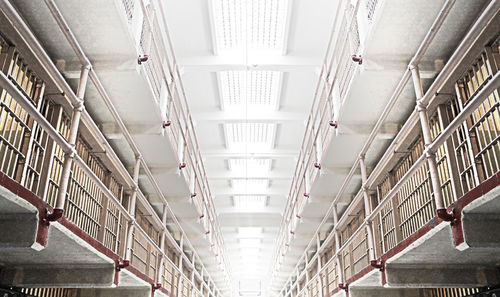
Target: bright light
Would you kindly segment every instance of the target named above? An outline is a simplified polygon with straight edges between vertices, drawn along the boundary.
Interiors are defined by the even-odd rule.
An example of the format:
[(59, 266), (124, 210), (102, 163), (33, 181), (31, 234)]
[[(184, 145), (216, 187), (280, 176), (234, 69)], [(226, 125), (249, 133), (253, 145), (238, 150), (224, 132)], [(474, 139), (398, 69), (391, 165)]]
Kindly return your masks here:
[(261, 243), (261, 239), (259, 238), (241, 238), (240, 237), (239, 242), (241, 246), (250, 247), (260, 247)]
[(224, 125), (227, 147), (233, 151), (244, 152), (249, 153), (267, 151), (273, 148), (274, 144), (276, 129), (276, 124), (268, 123), (229, 123)]
[(264, 209), (267, 205), (267, 203), (268, 197), (264, 195), (235, 195), (237, 196), (233, 196), (233, 204), (236, 209), (243, 211), (252, 212)]
[(281, 54), (284, 50), (286, 21), (288, 8), (288, 0), (212, 0), (216, 46), (218, 53), (244, 52), (247, 50), (250, 52), (275, 52)]
[(271, 159), (229, 159), (228, 162), (229, 168), (233, 174), (240, 176), (249, 177), (260, 177), (265, 176), (270, 173), (272, 161)]
[(232, 187), (235, 193), (240, 194), (246, 195), (251, 194), (263, 194), (267, 192), (269, 185), (269, 180), (265, 179), (235, 179), (231, 180)]
[(262, 234), (262, 228), (258, 227), (239, 227), (238, 229), (238, 233), (239, 237), (244, 238), (257, 238), (261, 236)]
[(277, 110), (280, 93), (281, 81), (281, 72), (273, 71), (224, 71), (218, 73), (218, 78), (220, 90), (222, 110), (240, 113), (243, 116), (258, 113), (264, 111), (270, 111)]
[(255, 258), (260, 255), (260, 249), (258, 248), (253, 248), (255, 247), (249, 248), (246, 247), (241, 249), (241, 254), (243, 257), (242, 261), (245, 262), (255, 262)]

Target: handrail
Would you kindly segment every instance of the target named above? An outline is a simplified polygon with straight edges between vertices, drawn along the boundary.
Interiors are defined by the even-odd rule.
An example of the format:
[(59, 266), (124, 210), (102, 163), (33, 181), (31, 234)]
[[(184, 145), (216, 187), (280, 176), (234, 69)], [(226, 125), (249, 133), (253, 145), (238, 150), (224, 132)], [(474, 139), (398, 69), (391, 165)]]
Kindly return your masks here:
[[(425, 160), (426, 154), (433, 154), (457, 128), (474, 110), (478, 106), (482, 103), (482, 97), (492, 92), (500, 83), (498, 72), (485, 87), (477, 93), (466, 108), (450, 123), (432, 143), (397, 184), (386, 194), (384, 198), (365, 220), (358, 229), (360, 229), (382, 208), (404, 183), (405, 179), (410, 176), (409, 173), (414, 173)], [(451, 58), (438, 76), (438, 78), (446, 76), (446, 79), (437, 80), (432, 84), (435, 85), (438, 80), (440, 87), (431, 88), (426, 92), (424, 98), (427, 97), (433, 99), (436, 97), (435, 90), (441, 88), (444, 83), (451, 74), (458, 66), (456, 61), (461, 61), (470, 48), (471, 44), (475, 42), (479, 35), (497, 12), (500, 5), (497, 1), (492, 1), (489, 6), (485, 9), (467, 34), (465, 39), (459, 45)], [(392, 147), (400, 142), (399, 138), (405, 135), (418, 119), (414, 111), (389, 147)], [(384, 160), (388, 160), (393, 150), (388, 149), (379, 162), (368, 179), (367, 184), (371, 185), (370, 183), (378, 173), (378, 168), (384, 167), (387, 161), (381, 162)], [(425, 37), (424, 41), (434, 36), (443, 22), (436, 19), (431, 29)], [(451, 9), (452, 1), (448, 1), (443, 7), (437, 18), (445, 17)], [(327, 214), (319, 226), (315, 234), (317, 234), (333, 211), (335, 204), (335, 199)], [(421, 59), (424, 51), (428, 48), (430, 42), (425, 42), (426, 46), (421, 45), (415, 57)], [(404, 80), (409, 71), (408, 69), (396, 89), (397, 91)], [(409, 65), (414, 65), (419, 59), (412, 59)], [(310, 248), (314, 241), (314, 237), (306, 248), (306, 250)], [(345, 211), (341, 219), (350, 212)], [(328, 235), (327, 239), (332, 237), (333, 232)], [(351, 203), (352, 204), (359, 200), (354, 199)], [(288, 283), (292, 276), (285, 282)], [(326, 246), (322, 244), (321, 249)], [(337, 225), (341, 225), (340, 220)], [(395, 92), (392, 97), (398, 93)], [(297, 265), (294, 270), (298, 268)]]
[[(215, 210), (215, 206), (213, 204), (212, 196), (210, 190), (206, 173), (204, 166), (204, 163), (200, 161), (201, 170), (203, 177), (204, 187), (208, 190), (209, 194), (209, 205), (212, 212), (212, 217), (216, 216)], [(165, 29), (166, 38), (170, 49), (173, 53), (173, 48), (164, 11), (166, 10), (162, 1), (158, 1), (162, 18), (162, 22)], [(187, 102), (184, 87), (182, 82), (175, 54), (173, 56), (173, 62), (175, 70), (183, 96), (185, 102)], [(186, 105), (189, 116), (190, 124), (193, 128), (192, 129), (194, 137), (196, 151), (198, 156), (202, 161), (195, 130), (193, 125), (191, 116), (189, 112), (189, 107)], [(219, 237), (222, 243), (221, 247), (225, 250), (225, 246), (223, 237)], [(220, 230), (219, 222), (216, 220), (217, 228)], [(227, 253), (223, 253), (224, 258)], [(230, 270), (231, 266), (229, 265), (228, 269)], [(175, 76), (171, 77), (175, 80)]]
[[(386, 119), (394, 106), (411, 76), (409, 68), (407, 68), (386, 105), (381, 115), (377, 121), (362, 149), (361, 148), (360, 156), (364, 156), (367, 152), (381, 128), (383, 123)], [(455, 0), (448, 0), (444, 4), (417, 50), (409, 65), (415, 65), (419, 63), (444, 22), (444, 21), (453, 7)], [(355, 161), (341, 187), (334, 199), (324, 218), (318, 227), (318, 230), (326, 223), (327, 220), (336, 209), (336, 204), (341, 198), (344, 192), (351, 180), (359, 164), (359, 156)], [(312, 239), (306, 248), (306, 251), (315, 242)], [(367, 182), (369, 185), (370, 178), (374, 175), (375, 169), (368, 178)], [(379, 161), (379, 165), (383, 162)], [(314, 232), (316, 235), (318, 231)]]
[[(301, 172), (304, 167), (304, 159), (307, 155), (304, 148), (304, 145), (310, 145), (307, 141), (311, 128), (314, 135), (314, 141), (310, 143), (315, 142), (319, 133), (314, 133), (314, 129), (315, 117), (318, 115), (319, 109), (317, 109), (313, 116), (313, 110), (316, 102), (322, 76), (321, 75), (315, 91), (315, 96), (312, 103), (311, 112), (308, 117), (299, 155), (287, 201), (285, 205), (285, 211), (280, 224), (280, 228), (277, 241), (275, 248), (272, 265), (274, 270), (279, 258), (281, 248), (287, 228), (287, 221), (292, 220), (291, 216), (298, 200), (295, 196), (299, 193), (294, 193), (294, 188), (298, 188), (296, 184), (300, 179), (299, 189), (303, 182), (304, 173)], [(356, 6), (348, 26), (347, 26), (342, 50), (343, 52), (347, 44), (350, 34), (348, 33), (354, 22), (361, 0), (356, 0)], [(327, 50), (330, 50), (336, 26), (334, 23)], [(341, 38), (340, 31), (335, 42), (334, 52), (336, 50)], [(332, 58), (328, 71), (330, 71), (333, 66), (334, 55)], [(341, 11), (343, 1), (339, 2), (338, 11)], [(337, 66), (334, 80), (340, 68)], [(312, 154), (309, 154), (308, 161), (309, 164)], [(328, 52), (327, 52), (324, 59), (326, 63)], [(326, 65), (322, 64), (322, 73)], [(342, 21), (340, 27), (342, 30)], [(325, 116), (323, 112), (322, 117)], [(322, 129), (318, 129), (319, 132)], [(343, 19), (345, 16), (344, 12)]]
[[(118, 113), (95, 71), (92, 66), (89, 74), (89, 75), (97, 90), (114, 119), (118, 125), (127, 142), (134, 153), (140, 160), (148, 179), (152, 184), (155, 190), (162, 200), (163, 204), (167, 206), (167, 210), (170, 214), (178, 228), (182, 230), (181, 226), (167, 202), (156, 181), (148, 167), (132, 137)], [(62, 14), (53, 0), (45, 0), (46, 4), (61, 30), (70, 44), (81, 63), (87, 65), (91, 66), (90, 60), (86, 56), (69, 26), (65, 20)], [(199, 257), (192, 246), (188, 239), (186, 243), (199, 259)], [(168, 88), (168, 83), (166, 80), (166, 75), (164, 78)], [(144, 15), (148, 16), (146, 11), (143, 11)], [(142, 6), (143, 5), (142, 0), (139, 0)], [(154, 38), (152, 42), (156, 42)]]
[[(207, 216), (209, 216), (209, 224), (211, 224), (216, 233), (216, 239), (218, 242), (219, 246), (223, 246), (220, 236), (221, 232), (219, 226), (215, 224), (214, 219), (215, 215), (213, 212), (214, 208), (212, 204), (212, 199), (201, 157), (193, 123), (187, 105), (184, 91), (182, 85), (182, 81), (179, 74), (178, 81), (184, 95), (184, 104), (180, 105), (186, 107), (186, 111), (179, 113), (189, 125), (188, 130), (188, 135), (193, 135), (189, 140), (185, 133), (182, 133), (184, 143), (191, 143), (194, 147), (194, 153), (197, 158), (194, 161), (192, 155), (188, 153), (188, 158), (190, 158), (192, 166), (200, 172), (201, 178), (196, 178), (195, 181), (201, 189), (205, 189), (209, 192), (208, 197), (202, 198), (206, 210), (210, 212)], [(167, 66), (170, 72), (170, 76), (174, 79), (175, 76), (172, 73), (171, 65), (169, 59), (165, 57), (162, 53), (166, 53), (165, 46), (163, 42), (163, 38), (156, 36), (156, 38), (152, 38), (152, 42), (158, 54), (167, 62)], [(161, 67), (162, 75), (167, 87), (170, 97), (174, 99), (177, 90), (173, 80), (172, 84), (175, 90), (171, 90), (164, 67)], [(143, 14), (150, 28), (154, 28), (154, 24), (151, 20), (143, 2), (139, 0)], [(172, 53), (174, 66), (178, 75), (178, 70), (169, 36), (167, 36), (168, 43), (170, 47), (170, 52)], [(229, 269), (226, 258), (224, 257), (224, 263), (227, 269)], [(177, 106), (174, 103), (173, 108), (177, 110)], [(168, 28), (165, 26), (165, 31), (168, 32)], [(198, 183), (202, 180), (203, 186)], [(153, 32), (157, 32), (159, 30), (150, 30)], [(187, 149), (189, 153), (189, 145)], [(181, 126), (181, 128), (181, 133), (183, 130)]]
[[(71, 104), (79, 104), (80, 102), (67, 83), (58, 71), (40, 44), (31, 32), (19, 15), (8, 1), (1, 1), (0, 6), (5, 13), (8, 13), (8, 19), (24, 39), (30, 49), (53, 81), (60, 89), (64, 90), (63, 95)], [(11, 85), (8, 78), (2, 73), (0, 76), (2, 85), (4, 85), (6, 90), (15, 96), (19, 99), (19, 103), (37, 122), (66, 153), (75, 153), (75, 161), (79, 166), (102, 191), (105, 196), (112, 199), (116, 202), (116, 198), (81, 158), (59, 133), (30, 103), (19, 90)], [(116, 154), (110, 149), (111, 161), (114, 165), (121, 164), (115, 167), (130, 185), (133, 180), (120, 162), (115, 159)], [(105, 90), (100, 83), (96, 74), (93, 73), (93, 80), (102, 96), (106, 97)], [(90, 132), (100, 131), (85, 111), (83, 120), (92, 123), (89, 127)], [(116, 203), (121, 211), (129, 221), (133, 217), (124, 208), (120, 203)], [(92, 136), (105, 140), (101, 133)], [(100, 144), (110, 148), (109, 143), (105, 141)], [(195, 254), (196, 253), (189, 242), (187, 238), (185, 239)], [(153, 212), (156, 219), (158, 222), (157, 212)], [(182, 230), (177, 220), (176, 221), (177, 227)], [(83, 59), (84, 63), (89, 60)], [(168, 232), (164, 225), (163, 229)]]
[[(109, 188), (105, 186), (102, 181), (79, 155), (76, 154), (74, 160), (78, 167), (84, 171), (87, 176), (89, 176), (107, 198), (114, 201), (115, 205), (126, 218), (126, 220), (132, 222), (136, 229), (138, 229), (144, 236), (149, 243), (153, 245), (153, 247), (169, 260), (176, 271), (179, 272), (181, 277), (187, 280), (196, 291), (199, 292), (196, 288), (195, 284), (181, 272), (177, 266), (167, 257), (165, 252), (159, 248), (157, 244), (153, 241), (132, 216), (122, 205), (113, 194)], [(60, 135), (54, 127), (44, 118), (19, 89), (15, 87), (6, 75), (2, 72), (0, 72), (0, 84), (4, 90), (10, 94), (37, 122), (50, 135), (56, 133)], [(61, 139), (57, 138), (52, 139), (61, 147), (68, 146), (66, 141), (61, 135)], [(146, 198), (142, 194), (138, 197)], [(38, 122), (38, 118), (44, 119)]]
[[(497, 72), (483, 88), (472, 98), (470, 102), (434, 140), (430, 146), (426, 149), (410, 168), (389, 192), (384, 197), (377, 206), (371, 212), (352, 234), (332, 256), (304, 286), (302, 290), (296, 295), (299, 296), (308, 285), (312, 282), (326, 269), (327, 269), (329, 264), (347, 248), (352, 241), (374, 217), (391, 199), (401, 188), (415, 173), (425, 163), (428, 153), (433, 152), (445, 142), (462, 124), (483, 102), (492, 92), (500, 88), (500, 72)], [(318, 250), (315, 256), (316, 258), (327, 245), (323, 244)], [(314, 261), (310, 261), (304, 269), (304, 271), (314, 264)], [(329, 236), (334, 233), (332, 231)]]

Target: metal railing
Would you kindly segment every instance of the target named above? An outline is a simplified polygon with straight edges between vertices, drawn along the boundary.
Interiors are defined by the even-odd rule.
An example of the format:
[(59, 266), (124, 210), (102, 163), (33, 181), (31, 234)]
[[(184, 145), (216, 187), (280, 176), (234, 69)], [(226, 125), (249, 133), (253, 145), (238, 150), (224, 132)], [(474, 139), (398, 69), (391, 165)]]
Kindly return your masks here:
[[(144, 18), (136, 17), (142, 21), (139, 48), (142, 53), (148, 55), (149, 61), (143, 65), (147, 77), (159, 105), (164, 105), (161, 111), (164, 123), (171, 123), (165, 130), (181, 163), (185, 163), (184, 176), (191, 190), (192, 198), (210, 242), (217, 255), (221, 255), (224, 266), (229, 273), (230, 266), (225, 255), (224, 243), (216, 216), (215, 208), (206, 173), (203, 163), (195, 131), (177, 62), (174, 53), (166, 21), (164, 4), (160, 1), (152, 1), (146, 6), (142, 0), (125, 0), (121, 2), (128, 16), (130, 14), (129, 23), (132, 32), (135, 24), (133, 7), (141, 7), (141, 14)], [(167, 102), (161, 102), (161, 96), (163, 92), (167, 93)], [(138, 9), (134, 12), (139, 14)], [(164, 92), (161, 88), (166, 87)]]
[[(361, 202), (343, 213), (344, 220), (339, 220), (317, 251), (307, 262), (303, 269), (306, 273), (300, 273), (298, 278), (292, 278), (282, 292), (282, 296), (300, 296), (304, 293), (313, 294), (316, 281), (323, 280), (323, 294), (327, 295), (332, 291), (331, 280), (344, 282), (370, 265), (371, 258), (367, 241), (367, 230), (373, 227), (374, 259), (378, 258), (426, 224), (436, 215), (434, 191), (430, 183), (430, 174), (427, 163), (423, 162), (426, 153), (421, 136), (414, 137), (406, 157), (400, 157), (400, 162), (392, 168), (388, 168), (389, 176), (380, 182), (377, 193), (385, 187), (391, 187), (384, 194), (371, 196), (373, 205), (370, 205), (370, 215), (365, 218), (357, 213), (365, 207)], [(491, 52), (491, 48), (487, 48), (478, 61), (484, 61), (487, 66), (482, 69), (478, 82), (473, 89), (474, 95), (466, 99), (462, 98), (460, 93), (438, 106), (434, 112), (440, 123), (447, 123), (436, 130), (430, 150), (435, 152), (440, 167), (439, 176), (447, 207), (453, 204), (460, 196), (455, 195), (451, 189), (451, 184), (455, 183), (461, 187), (470, 187), (470, 180), (459, 174), (453, 174), (453, 166), (444, 161), (448, 159), (458, 159), (464, 155), (454, 153), (463, 150), (463, 143), (452, 140), (463, 136), (463, 125), (470, 127), (466, 133), (472, 140), (464, 149), (472, 151), (477, 161), (471, 164), (475, 171), (494, 169), (474, 182), (471, 189), (480, 184), (498, 171), (498, 159), (500, 155), (498, 140), (494, 135), (493, 123), (497, 123), (500, 119), (497, 109), (500, 102), (500, 57), (497, 47), (496, 52)], [(474, 128), (478, 122), (474, 120), (486, 118), (490, 123), (488, 129), (481, 130), (482, 139), (477, 139)], [(472, 104), (469, 109), (462, 108), (455, 117), (447, 118), (457, 103), (464, 100)], [(485, 146), (493, 151), (488, 159), (482, 157)], [(308, 272), (311, 277), (303, 286), (298, 285)], [(332, 265), (339, 265), (343, 269), (332, 272)], [(457, 91), (468, 73), (457, 82)], [(292, 290), (299, 287), (298, 294), (291, 294)], [(321, 263), (321, 270), (314, 267), (315, 263)], [(445, 133), (449, 134), (449, 138), (438, 138)], [(483, 57), (490, 51), (489, 60)], [(472, 70), (481, 62), (471, 66)], [(451, 149), (445, 153), (447, 145)], [(346, 231), (348, 238), (342, 236)], [(387, 180), (393, 181), (387, 186)], [(482, 128), (486, 128), (486, 121)], [(336, 242), (340, 237), (340, 243)]]
[[(322, 157), (323, 149), (328, 142), (332, 126), (336, 126), (337, 117), (342, 105), (340, 101), (332, 98), (343, 98), (347, 91), (357, 69), (352, 60), (352, 55), (356, 56), (363, 51), (360, 34), (359, 25), (362, 21), (367, 32), (370, 28), (372, 20), (377, 7), (376, 1), (360, 0), (354, 4), (344, 1), (339, 1), (334, 19), (335, 23), (331, 32), (326, 55), (323, 61), (319, 79), (313, 99), (311, 110), (308, 118), (299, 156), (293, 178), (280, 228), (273, 264), (275, 269), (279, 262), (279, 255), (286, 253), (287, 247), (284, 243), (289, 243), (293, 236), (296, 227), (300, 220), (301, 214), (309, 197), (310, 186), (314, 181)], [(359, 11), (368, 11), (367, 15)]]
[[(409, 79), (410, 71), (406, 71), (384, 111), (383, 116), (374, 129), (332, 205), (281, 292), (281, 296), (298, 296), (307, 291), (312, 282), (321, 280), (325, 294), (331, 292), (329, 284), (343, 282), (370, 264), (370, 260), (374, 260), (417, 230), (436, 214), (436, 208), (441, 209), (440, 202), (445, 207), (498, 171), (497, 152), (498, 141), (496, 132), (499, 78), (498, 69), (498, 44), (485, 50), (468, 72), (456, 84), (457, 93), (447, 103), (434, 106), (429, 118), (428, 132), (432, 142), (424, 146), (423, 136), (411, 136), (409, 131), (418, 124), (417, 112), (413, 113), (369, 176), (363, 182), (363, 186), (340, 218), (336, 211), (336, 203), (357, 167), (364, 165), (364, 155), (386, 116)], [(499, 8), (499, 3), (493, 0), (478, 19), (429, 89), (417, 102), (427, 107), (439, 89), (447, 82), (444, 78), (450, 76), (479, 35)], [(453, 1), (447, 1), (410, 64), (418, 74), (417, 64), (453, 5)], [(435, 197), (436, 187), (431, 183), (430, 158), (436, 169), (436, 181), (442, 201)], [(321, 241), (319, 230), (324, 230), (333, 214), (334, 226)], [(312, 267), (316, 262), (321, 267), (318, 272), (312, 273)], [(332, 265), (337, 267), (336, 273), (332, 275)], [(397, 154), (396, 151), (406, 151), (406, 155)], [(395, 160), (400, 160), (396, 165), (388, 165)], [(488, 172), (484, 176), (474, 172)], [(367, 190), (374, 190), (374, 196)], [(478, 132), (476, 127), (483, 127)], [(300, 285), (305, 279), (305, 285)]]
[[(72, 119), (67, 113), (67, 106), (56, 104), (52, 97), (61, 95), (44, 95), (43, 91), (46, 83), (37, 78), (23, 61), (16, 47), (1, 40), (0, 54), (0, 85), (2, 89), (0, 97), (0, 129), (1, 171), (24, 186), (55, 207), (62, 177), (63, 167), (67, 154), (75, 153), (74, 161), (71, 166), (67, 192), (64, 206), (66, 218), (124, 259), (130, 259), (133, 266), (156, 282), (167, 284), (162, 272), (168, 269), (178, 282), (169, 281), (170, 287), (164, 286), (168, 291), (178, 288), (180, 284), (188, 287), (199, 296), (218, 296), (220, 293), (188, 240), (165, 199), (162, 219), (158, 216), (135, 181), (130, 175), (86, 112), (82, 112), (82, 124), (91, 135), (79, 135), (74, 149), (67, 142)], [(35, 42), (28, 47), (54, 80), (49, 82), (65, 90), (64, 95), (74, 99), (74, 93), (58, 73), (50, 60), (45, 58), (46, 54), (40, 44)], [(9, 2), (3, 2), (1, 8), (21, 35), (33, 36)], [(103, 98), (108, 96), (92, 69), (89, 74)], [(149, 170), (139, 155), (139, 159), (154, 188), (159, 189)], [(166, 226), (167, 212), (176, 229), (171, 232)], [(97, 147), (91, 147), (88, 143), (98, 143)], [(187, 251), (193, 254), (188, 256)]]

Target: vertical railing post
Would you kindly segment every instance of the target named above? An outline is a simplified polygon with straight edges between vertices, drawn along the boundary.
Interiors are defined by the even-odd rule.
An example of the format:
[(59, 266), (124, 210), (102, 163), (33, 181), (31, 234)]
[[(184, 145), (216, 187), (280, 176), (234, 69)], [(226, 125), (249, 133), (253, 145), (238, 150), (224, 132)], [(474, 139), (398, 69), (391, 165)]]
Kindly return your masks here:
[(300, 280), (299, 276), (300, 274), (298, 269), (297, 267), (296, 274), (296, 281), (297, 295), (301, 288), (300, 287)]
[(345, 279), (344, 278), (344, 272), (343, 270), (340, 252), (340, 239), (339, 232), (337, 229), (338, 219), (337, 206), (335, 203), (333, 206), (333, 212), (334, 228), (333, 233), (334, 231), (335, 244), (336, 250), (334, 254), (334, 257), (336, 252), (337, 255), (335, 261), (336, 261), (337, 275), (338, 283), (339, 285), (344, 283)]
[(133, 181), (134, 183), (131, 188), (132, 190), (129, 207), (129, 212), (131, 216), (135, 217), (136, 204), (138, 188), (138, 183), (140, 168), (141, 161), (141, 157), (140, 156), (136, 156), (135, 158), (135, 162), (133, 172)]
[[(33, 152), (33, 145), (38, 123), (37, 121), (33, 121), (33, 125), (30, 130), (33, 131), (30, 135), (28, 143), (28, 147), (26, 153), (24, 165), (22, 169), (20, 184), (24, 186), (25, 184), (28, 172), (28, 168), (30, 165), (31, 160), (31, 156)], [(38, 111), (42, 113), (41, 108), (44, 103), (45, 99), (44, 94), (45, 87), (45, 83), (42, 82), (37, 79), (35, 88), (39, 90), (37, 106), (36, 107)], [(37, 94), (37, 90), (32, 93)]]
[[(365, 155), (359, 155), (359, 164), (361, 172), (362, 183), (361, 187), (363, 192), (364, 202), (365, 217), (368, 217), (371, 213), (371, 209), (370, 196), (368, 192), (367, 179), (367, 170), (365, 160)], [(373, 231), (372, 226), (372, 222), (373, 221), (369, 220), (366, 225), (368, 252), (368, 261), (375, 260), (374, 245)]]
[[(450, 173), (450, 177), (454, 201), (463, 195), (462, 190), (460, 183), (460, 174), (456, 165), (457, 161), (452, 142), (452, 138), (446, 140), (444, 144), (445, 153), (447, 157), (447, 168)], [(439, 123), (441, 127), (441, 130), (445, 129), (449, 124), (451, 120), (447, 111), (447, 106), (444, 104), (439, 105), (437, 110), (438, 114)]]
[(47, 221), (57, 221), (63, 214), (71, 172), (72, 163), (76, 153), (75, 150), (81, 115), (84, 109), (84, 96), (88, 79), (90, 68), (87, 64), (82, 67), (76, 95), (80, 101), (74, 107), (68, 139), (68, 143), (74, 149), (70, 152), (65, 154), (61, 178), (56, 201), (53, 212), (47, 216)]
[[(392, 207), (392, 215), (394, 226), (396, 243), (400, 243), (403, 239), (403, 235), (400, 227), (401, 223), (401, 219), (399, 207), (399, 197), (398, 199), (399, 194), (397, 194), (392, 197), (391, 201)], [(394, 172), (389, 172), (389, 176), (388, 177), (390, 181), (391, 188), (396, 184), (396, 180), (395, 182), (396, 177)], [(383, 232), (382, 233), (382, 242), (383, 240), (385, 246), (384, 248), (384, 252), (387, 252), (389, 250), (388, 245), (386, 245)]]
[(128, 206), (129, 213), (132, 218), (133, 219), (127, 223), (129, 223), (127, 236), (126, 247), (126, 253), (125, 258), (130, 260), (132, 256), (133, 244), (133, 237), (135, 226), (135, 214), (137, 198), (138, 187), (139, 171), (140, 173), (141, 156), (135, 156), (135, 162), (133, 172), (133, 177), (134, 185), (132, 185), (132, 191), (129, 203), (129, 208)]
[(162, 228), (163, 228), (160, 239), (160, 261), (158, 267), (157, 279), (157, 283), (161, 283), (163, 286), (162, 278), (163, 280), (164, 271), (164, 267), (166, 259), (165, 239), (167, 230), (166, 228), (167, 212), (167, 207), (164, 203), (162, 213)]
[[(107, 196), (106, 195), (102, 195), (101, 206), (102, 204), (102, 209), (98, 220), (99, 228), (96, 239), (100, 242), (104, 242), (105, 231), (105, 227), (108, 213), (107, 209), (108, 209), (109, 200)], [(108, 171), (105, 174), (104, 181), (103, 181), (105, 185), (109, 188), (111, 177), (111, 173), (112, 172)]]
[(418, 67), (417, 65), (410, 65), (415, 92), (417, 100), (416, 108), (419, 115), (425, 147), (426, 148), (425, 152), (428, 165), (435, 203), (438, 216), (446, 220), (452, 220), (451, 216), (445, 216), (447, 214), (441, 189), (441, 185), (436, 162), (435, 153), (428, 152), (427, 147), (433, 142), (427, 111), (427, 106), (423, 105), (420, 100), (424, 95), (422, 84)]
[[(471, 186), (465, 190), (469, 190), (476, 186), (480, 184), (480, 180), (483, 180), (484, 175), (478, 171), (478, 166), (480, 166), (480, 161), (479, 164), (476, 160), (474, 152), (473, 145), (470, 132), (469, 133), (468, 121), (463, 121), (462, 127), (466, 139), (468, 156), (471, 163), (474, 182), (475, 184)], [(464, 109), (463, 102), (462, 94), (464, 94), (465, 90), (465, 86), (463, 81), (459, 80), (455, 85), (455, 90), (457, 98), (457, 103), (460, 112)]]
[[(49, 189), (52, 168), (54, 160), (54, 156), (57, 145), (53, 139), (49, 137), (48, 140), (43, 162), (42, 169), (40, 176), (40, 181), (38, 195), (40, 197), (45, 201), (47, 201), (47, 193)], [(55, 129), (59, 131), (63, 115), (63, 107), (60, 105), (53, 106), (53, 111), (50, 119), (48, 119), (51, 124)]]
[(166, 232), (168, 232), (167, 227), (166, 229), (167, 217), (167, 205), (165, 204), (163, 205), (162, 216), (162, 227), (163, 229), (161, 234), (160, 243), (160, 249), (161, 253), (160, 260), (161, 261), (159, 266), (158, 281), (159, 283), (163, 283), (162, 282), (164, 271), (164, 267), (167, 255), (166, 256), (167, 250), (166, 252), (165, 244)]

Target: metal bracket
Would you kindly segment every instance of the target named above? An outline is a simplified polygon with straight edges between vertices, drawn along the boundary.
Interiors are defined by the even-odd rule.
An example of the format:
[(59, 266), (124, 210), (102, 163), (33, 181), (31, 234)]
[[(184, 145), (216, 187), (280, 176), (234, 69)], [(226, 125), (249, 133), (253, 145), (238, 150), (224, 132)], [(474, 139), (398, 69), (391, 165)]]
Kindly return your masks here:
[(119, 271), (124, 268), (129, 266), (131, 261), (127, 260), (120, 259), (115, 261), (115, 270), (118, 271)]

